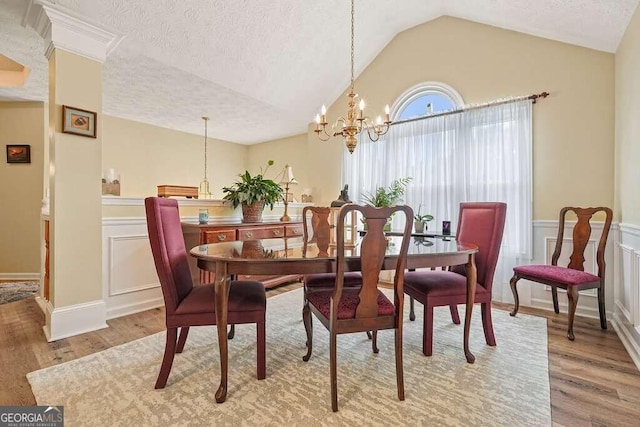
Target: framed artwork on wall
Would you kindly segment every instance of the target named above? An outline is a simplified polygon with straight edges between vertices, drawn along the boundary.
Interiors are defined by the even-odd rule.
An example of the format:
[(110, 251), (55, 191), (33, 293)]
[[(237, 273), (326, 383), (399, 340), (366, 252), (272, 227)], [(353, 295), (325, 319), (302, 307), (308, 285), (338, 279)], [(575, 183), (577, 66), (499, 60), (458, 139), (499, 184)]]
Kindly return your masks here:
[(63, 125), (62, 132), (89, 137), (96, 138), (96, 126), (97, 116), (96, 112), (93, 112), (81, 109), (63, 105)]
[(6, 145), (6, 153), (7, 163), (31, 163), (30, 154), (30, 145)]

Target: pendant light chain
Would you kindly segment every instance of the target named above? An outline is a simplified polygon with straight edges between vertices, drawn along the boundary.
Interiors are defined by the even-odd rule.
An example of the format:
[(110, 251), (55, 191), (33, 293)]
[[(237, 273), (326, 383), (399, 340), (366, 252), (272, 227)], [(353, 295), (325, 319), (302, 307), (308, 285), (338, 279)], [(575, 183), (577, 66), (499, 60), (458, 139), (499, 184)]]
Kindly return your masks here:
[(351, 88), (350, 86), (352, 93), (354, 90), (354, 19), (355, 9), (354, 4), (355, 0), (351, 0)]
[(207, 117), (202, 117), (205, 122), (205, 131), (204, 152), (204, 179), (207, 180), (207, 157), (208, 159), (207, 152), (207, 148), (208, 130), (207, 126), (209, 118)]

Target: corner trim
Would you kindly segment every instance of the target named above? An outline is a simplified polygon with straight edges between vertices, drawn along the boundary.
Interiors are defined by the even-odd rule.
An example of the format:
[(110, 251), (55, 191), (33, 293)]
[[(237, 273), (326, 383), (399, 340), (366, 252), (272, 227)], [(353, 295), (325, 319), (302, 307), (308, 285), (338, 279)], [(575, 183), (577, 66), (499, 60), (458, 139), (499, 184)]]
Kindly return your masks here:
[(58, 308), (54, 308), (50, 301), (46, 306), (46, 323), (43, 327), (47, 341), (50, 342), (77, 335), (109, 327), (106, 322), (106, 304), (102, 299), (90, 302), (72, 305)]

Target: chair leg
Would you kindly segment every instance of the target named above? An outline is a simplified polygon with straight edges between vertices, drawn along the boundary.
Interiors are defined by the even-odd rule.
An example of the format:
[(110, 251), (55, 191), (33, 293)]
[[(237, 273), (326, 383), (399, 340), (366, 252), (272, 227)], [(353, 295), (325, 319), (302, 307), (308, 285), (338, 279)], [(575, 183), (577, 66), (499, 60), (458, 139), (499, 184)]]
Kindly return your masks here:
[(230, 340), (234, 338), (235, 334), (235, 324), (231, 324), (230, 327), (228, 334), (228, 339)]
[(453, 305), (453, 304), (449, 306), (452, 319), (452, 321), (454, 324), (458, 324), (462, 323), (460, 321), (459, 314), (457, 309), (457, 305)]
[(306, 345), (307, 349), (307, 353), (303, 357), (303, 361), (307, 362), (310, 358), (312, 351), (312, 347), (313, 329), (311, 312), (309, 306), (308, 301), (305, 300), (303, 307), (303, 311), (302, 313), (303, 317), (303, 321), (305, 328), (307, 338)]
[(569, 304), (568, 321), (568, 328), (567, 335), (568, 339), (572, 341), (575, 339), (573, 331), (573, 326), (575, 314), (576, 309), (579, 296), (578, 290), (573, 286), (569, 286), (567, 289), (567, 295)]
[(415, 321), (414, 301), (414, 298), (410, 296), (410, 312), (409, 317), (410, 321)]
[(491, 304), (490, 302), (486, 303), (481, 303), (481, 314), (484, 332), (485, 338), (487, 345), (492, 346), (496, 346), (496, 342), (492, 323)]
[(333, 412), (338, 412), (337, 386), (337, 365), (336, 367), (337, 359), (337, 336), (334, 331), (330, 331), (330, 372), (331, 390), (331, 394), (332, 408)]
[(433, 323), (434, 307), (424, 304), (424, 309), (423, 332), (423, 354), (426, 356), (432, 356), (433, 332)]
[(601, 325), (601, 329), (606, 330), (607, 328), (607, 324), (605, 304), (605, 296), (604, 289), (601, 284), (601, 286), (598, 290), (598, 301), (600, 320)]
[(402, 333), (402, 327), (396, 327), (394, 331), (395, 333), (395, 354), (397, 386), (398, 397), (400, 401), (405, 401), (404, 385), (403, 362), (403, 354), (402, 349), (403, 345), (402, 340), (403, 340)]
[(366, 331), (367, 337), (367, 338), (371, 340), (373, 337), (372, 333), (370, 332), (372, 331)]
[(377, 330), (374, 330), (372, 333), (372, 349), (374, 354), (375, 354), (379, 353), (379, 349), (377, 346)]
[(189, 327), (181, 327), (180, 329), (180, 333), (176, 349), (176, 353), (182, 353), (185, 345), (189, 330)]
[(257, 341), (257, 379), (261, 380), (265, 379), (266, 375), (266, 325), (265, 321), (261, 321), (256, 323)]
[(554, 310), (554, 311), (557, 315), (559, 312), (558, 296), (557, 291), (557, 287), (553, 286), (552, 287), (552, 295)]
[(175, 353), (176, 347), (177, 332), (177, 328), (172, 328), (166, 330), (166, 339), (165, 350), (163, 359), (158, 377), (155, 385), (155, 389), (161, 389), (165, 387), (170, 373)]
[(515, 275), (510, 279), (510, 285), (514, 299), (514, 309), (510, 312), (510, 316), (514, 316), (518, 313), (519, 307), (519, 298), (517, 288), (517, 283), (520, 278), (517, 274), (513, 274)]

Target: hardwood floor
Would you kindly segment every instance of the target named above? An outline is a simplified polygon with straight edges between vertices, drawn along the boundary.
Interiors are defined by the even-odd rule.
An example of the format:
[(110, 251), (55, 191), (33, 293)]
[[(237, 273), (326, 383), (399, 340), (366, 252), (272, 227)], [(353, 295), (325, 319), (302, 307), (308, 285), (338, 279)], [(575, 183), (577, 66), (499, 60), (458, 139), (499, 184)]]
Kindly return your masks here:
[[(611, 326), (605, 332), (600, 329), (598, 320), (577, 317), (574, 326), (576, 339), (573, 343), (566, 339), (566, 315), (522, 307), (520, 312), (548, 318), (549, 374), (550, 378), (552, 421), (557, 426), (640, 426), (640, 374)], [(25, 376), (29, 372), (68, 361), (146, 336), (164, 330), (164, 310), (160, 308), (108, 321), (109, 328), (65, 339), (52, 343), (46, 343), (42, 329), (45, 317), (33, 298), (0, 306), (0, 405), (34, 405), (35, 401)], [(267, 292), (269, 297), (300, 287), (299, 282), (272, 289)], [(511, 310), (510, 306), (503, 304), (493, 304), (497, 309)], [(527, 355), (522, 355), (522, 363), (527, 363)]]

